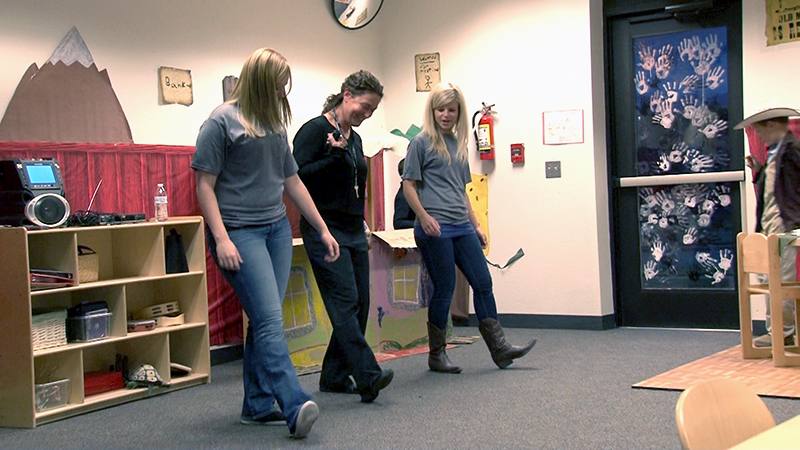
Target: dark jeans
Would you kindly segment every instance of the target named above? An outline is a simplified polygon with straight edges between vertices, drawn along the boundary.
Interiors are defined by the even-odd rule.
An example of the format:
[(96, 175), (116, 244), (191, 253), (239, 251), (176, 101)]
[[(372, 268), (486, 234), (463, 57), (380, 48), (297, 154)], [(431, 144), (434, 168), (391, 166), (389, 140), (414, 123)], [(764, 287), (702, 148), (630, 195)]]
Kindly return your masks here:
[(425, 234), (421, 227), (417, 226), (414, 231), (415, 241), (425, 263), (434, 286), (434, 292), (428, 312), (428, 320), (441, 330), (446, 330), (456, 279), (456, 266), (461, 270), (473, 290), (473, 300), (475, 312), (479, 321), (488, 318), (497, 319), (497, 311), (492, 286), (492, 281), (481, 246), (475, 233), (452, 238), (432, 237)]
[(301, 219), (300, 226), (304, 245), (310, 260), (316, 281), (333, 328), (333, 332), (323, 360), (320, 381), (320, 386), (341, 386), (348, 382), (348, 376), (353, 375), (360, 392), (372, 385), (381, 374), (381, 370), (364, 335), (368, 321), (370, 303), (369, 282), (369, 249), (364, 232), (346, 233), (330, 227), (330, 231), (339, 244), (341, 256), (334, 262), (328, 263), (323, 260), (327, 252), (317, 231), (305, 219)]

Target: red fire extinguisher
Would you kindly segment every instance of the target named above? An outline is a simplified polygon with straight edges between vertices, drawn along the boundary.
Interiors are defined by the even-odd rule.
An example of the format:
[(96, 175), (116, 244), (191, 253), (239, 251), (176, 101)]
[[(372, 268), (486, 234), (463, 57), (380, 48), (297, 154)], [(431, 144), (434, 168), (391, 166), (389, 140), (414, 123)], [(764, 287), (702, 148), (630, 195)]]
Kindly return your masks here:
[[(472, 122), (477, 149), (480, 155), (480, 160), (493, 160), (495, 143), (493, 132), (493, 121), (491, 108), (496, 105), (487, 105), (482, 102), (482, 108), (473, 114)], [(475, 124), (475, 118), (480, 114), (482, 114), (476, 128)]]

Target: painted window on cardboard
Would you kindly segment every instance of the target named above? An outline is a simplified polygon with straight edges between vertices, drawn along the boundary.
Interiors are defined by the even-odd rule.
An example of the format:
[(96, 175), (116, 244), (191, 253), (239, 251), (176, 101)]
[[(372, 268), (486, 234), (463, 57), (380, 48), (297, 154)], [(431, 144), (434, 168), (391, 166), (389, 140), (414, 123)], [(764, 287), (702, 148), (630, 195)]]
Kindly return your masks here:
[(416, 310), (420, 308), (420, 302), (421, 296), (419, 295), (421, 278), (420, 277), (422, 264), (416, 263), (412, 264), (393, 264), (391, 268), (391, 289), (389, 294), (390, 304), (397, 308), (407, 310)]
[(290, 273), (289, 281), (283, 304), (284, 329), (287, 338), (296, 338), (307, 334), (313, 331), (316, 325), (316, 319), (312, 303), (313, 297), (309, 277), (307, 272), (302, 267), (292, 266)]
[[(727, 28), (719, 27), (633, 39), (636, 123), (637, 176), (692, 174), (729, 170), (731, 144), (728, 129), (727, 48)], [(731, 185), (727, 183), (708, 183), (658, 186), (639, 188), (640, 253), (642, 286), (646, 289), (663, 289), (734, 288), (733, 263), (734, 236), (731, 214)]]

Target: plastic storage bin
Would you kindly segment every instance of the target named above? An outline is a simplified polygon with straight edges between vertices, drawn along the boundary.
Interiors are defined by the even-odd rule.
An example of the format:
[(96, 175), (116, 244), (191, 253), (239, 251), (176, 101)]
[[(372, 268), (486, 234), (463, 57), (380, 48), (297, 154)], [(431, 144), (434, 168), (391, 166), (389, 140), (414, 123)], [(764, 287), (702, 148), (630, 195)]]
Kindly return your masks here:
[(69, 378), (48, 383), (35, 385), (35, 410), (38, 412), (66, 405), (69, 400)]
[(76, 317), (67, 317), (66, 327), (67, 329), (67, 340), (71, 342), (87, 342), (105, 338), (109, 336), (110, 320), (111, 312), (94, 314)]

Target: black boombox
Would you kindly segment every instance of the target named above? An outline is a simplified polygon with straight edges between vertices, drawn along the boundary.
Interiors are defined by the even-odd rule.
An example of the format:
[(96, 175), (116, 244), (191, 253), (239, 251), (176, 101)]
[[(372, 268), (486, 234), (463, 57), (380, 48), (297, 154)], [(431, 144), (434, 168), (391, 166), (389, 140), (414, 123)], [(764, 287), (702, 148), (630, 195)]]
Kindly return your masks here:
[(57, 227), (62, 225), (70, 218), (70, 206), (65, 197), (61, 168), (55, 159), (28, 160), (19, 159), (0, 160), (0, 224), (19, 226), (31, 225), (47, 227)]

